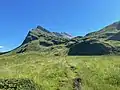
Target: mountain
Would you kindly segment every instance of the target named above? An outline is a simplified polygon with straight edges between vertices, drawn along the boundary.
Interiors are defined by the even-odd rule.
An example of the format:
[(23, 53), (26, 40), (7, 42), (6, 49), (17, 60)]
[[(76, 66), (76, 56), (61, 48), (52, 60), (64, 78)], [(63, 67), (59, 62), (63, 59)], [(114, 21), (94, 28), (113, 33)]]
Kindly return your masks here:
[[(60, 41), (61, 40), (62, 43), (62, 39), (63, 41), (68, 39), (73, 36), (70, 36), (69, 34), (66, 33), (51, 32), (46, 29), (40, 26), (37, 26), (37, 28), (31, 30), (31, 31), (30, 30), (24, 41), (23, 41), (22, 45), (35, 40), (47, 40), (47, 41), (50, 41), (53, 42), (55, 44), (55, 42), (53, 42), (54, 41), (57, 40)], [(52, 41), (53, 40), (53, 41)]]
[(53, 54), (62, 54), (66, 53), (66, 49), (67, 49), (65, 46), (65, 44), (71, 39), (67, 37), (67, 35), (70, 35), (68, 34), (67, 33), (65, 37), (65, 34), (61, 33), (50, 32), (50, 31), (40, 26), (37, 26), (36, 28), (29, 31), (25, 39), (22, 44), (18, 47), (11, 51), (9, 52), (12, 53), (20, 53), (29, 52), (33, 51), (43, 53), (47, 53), (51, 54), (53, 51)]
[(102, 39), (107, 39), (111, 37), (119, 32), (120, 32), (120, 21), (114, 23), (110, 25), (109, 25), (98, 31), (92, 32), (93, 33), (88, 33), (85, 37), (95, 38)]
[(100, 30), (95, 32), (89, 33), (83, 37), (77, 38), (77, 42), (78, 41), (80, 42), (76, 43), (70, 47), (68, 55), (98, 55), (113, 54), (120, 54), (120, 46), (119, 48), (120, 44), (120, 21), (116, 22), (112, 24), (107, 26)]
[(36, 28), (29, 31), (25, 39), (21, 45), (13, 50), (8, 53), (10, 53), (14, 54), (18, 53), (31, 52), (38, 52), (42, 54), (44, 53), (46, 55), (81, 55), (98, 55), (115, 54), (120, 54), (120, 21), (119, 21), (107, 26), (100, 30), (95, 32), (89, 33), (87, 35), (83, 36), (72, 37), (72, 36), (64, 32), (63, 33), (55, 32), (51, 32), (48, 30), (40, 26), (37, 26)]

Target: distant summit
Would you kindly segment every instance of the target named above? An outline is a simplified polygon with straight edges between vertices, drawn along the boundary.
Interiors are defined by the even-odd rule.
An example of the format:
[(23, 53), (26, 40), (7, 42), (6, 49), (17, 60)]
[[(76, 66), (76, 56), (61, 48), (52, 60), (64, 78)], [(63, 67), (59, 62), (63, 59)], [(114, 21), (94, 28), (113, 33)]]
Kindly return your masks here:
[(86, 37), (96, 38), (109, 39), (110, 38), (119, 32), (120, 32), (120, 21), (114, 23), (110, 25), (109, 25), (98, 31), (97, 31), (90, 33), (87, 34)]
[(51, 32), (41, 26), (37, 26), (36, 28), (31, 30), (31, 31), (28, 32), (28, 34), (25, 39), (22, 45), (26, 43), (31, 42), (31, 41), (41, 39), (39, 40), (43, 39), (47, 40), (45, 39), (51, 39), (49, 38), (53, 39), (51, 38), (62, 39), (68, 39), (72, 38), (72, 36), (64, 32), (65, 33)]
[(32, 30), (39, 30), (47, 33), (51, 33), (51, 32), (41, 26), (37, 26), (37, 28)]
[(56, 36), (65, 38), (69, 38), (69, 39), (73, 38), (73, 36), (65, 32), (57, 33), (59, 32), (53, 32)]
[(61, 32), (62, 35), (67, 38), (73, 38), (73, 36), (65, 32)]

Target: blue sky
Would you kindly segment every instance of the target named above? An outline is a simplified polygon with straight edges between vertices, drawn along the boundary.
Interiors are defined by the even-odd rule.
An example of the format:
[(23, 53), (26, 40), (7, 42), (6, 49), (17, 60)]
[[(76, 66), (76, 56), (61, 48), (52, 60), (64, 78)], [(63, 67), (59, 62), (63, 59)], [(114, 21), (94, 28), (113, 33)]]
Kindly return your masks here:
[(38, 25), (40, 25), (51, 31), (63, 32), (67, 32), (73, 35), (74, 36), (80, 35), (84, 35), (92, 31), (99, 30), (99, 29), (116, 21), (120, 20), (120, 0), (1, 0), (0, 3), (0, 51), (5, 51), (10, 50), (20, 45), (24, 39), (28, 32), (31, 28), (35, 28)]

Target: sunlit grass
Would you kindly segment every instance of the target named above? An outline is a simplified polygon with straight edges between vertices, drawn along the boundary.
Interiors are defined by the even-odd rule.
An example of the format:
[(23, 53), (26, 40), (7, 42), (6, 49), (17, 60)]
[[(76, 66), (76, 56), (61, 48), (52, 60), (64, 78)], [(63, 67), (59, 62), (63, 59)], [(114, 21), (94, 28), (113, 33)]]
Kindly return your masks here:
[(82, 86), (83, 90), (120, 90), (120, 62), (119, 60), (120, 56), (61, 56), (42, 56), (38, 53), (24, 53), (26, 54), (22, 54), (7, 56), (0, 56), (0, 78), (27, 78), (31, 79), (36, 83), (43, 89), (41, 90), (72, 90), (73, 85), (73, 81), (72, 80), (76, 77), (80, 77), (82, 80)]

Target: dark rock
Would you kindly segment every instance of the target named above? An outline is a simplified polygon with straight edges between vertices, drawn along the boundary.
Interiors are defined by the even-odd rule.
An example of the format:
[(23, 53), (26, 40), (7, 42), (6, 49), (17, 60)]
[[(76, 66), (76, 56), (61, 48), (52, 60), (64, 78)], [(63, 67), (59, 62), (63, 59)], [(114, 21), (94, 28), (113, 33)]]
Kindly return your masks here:
[(51, 32), (41, 26), (37, 26), (37, 29), (47, 33), (51, 33)]
[(120, 22), (118, 22), (118, 24), (116, 28), (119, 30), (120, 30)]
[(40, 45), (48, 47), (54, 45), (52, 42), (46, 41), (40, 41)]
[(58, 33), (60, 32), (52, 32), (58, 37), (63, 38), (67, 38), (71, 39), (72, 37), (73, 36), (69, 34), (64, 32)]
[(52, 40), (52, 42), (56, 45), (61, 44), (63, 43), (59, 40)]
[(32, 41), (35, 40), (39, 39), (38, 38), (37, 36), (33, 35), (31, 35), (32, 32), (30, 30), (29, 32), (22, 44), (22, 45)]
[(57, 56), (61, 56), (60, 55), (59, 53), (57, 53), (53, 55)]
[(22, 49), (21, 49), (15, 53), (24, 53), (26, 50), (26, 48)]
[(73, 79), (73, 90), (82, 90), (81, 86), (82, 84), (81, 80), (82, 82), (81, 78), (77, 78)]
[(72, 46), (69, 50), (68, 55), (99, 55), (110, 54), (112, 52), (113, 48), (113, 47), (108, 44), (107, 44), (100, 42), (94, 42), (94, 39), (93, 41), (91, 40), (89, 41), (84, 41), (80, 43), (78, 43)]
[(108, 40), (113, 40), (120, 41), (120, 32), (116, 34), (109, 38)]

